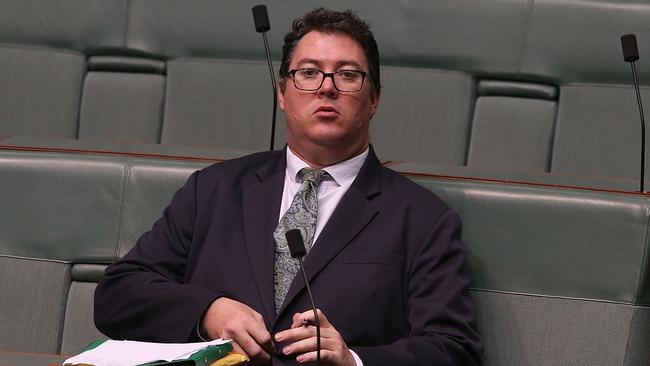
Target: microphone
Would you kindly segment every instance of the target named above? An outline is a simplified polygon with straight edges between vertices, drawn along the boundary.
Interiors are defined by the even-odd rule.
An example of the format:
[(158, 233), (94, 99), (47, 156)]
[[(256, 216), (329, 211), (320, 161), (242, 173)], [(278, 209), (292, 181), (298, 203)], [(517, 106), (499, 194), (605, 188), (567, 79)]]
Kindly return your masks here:
[(321, 339), (320, 332), (320, 323), (310, 288), (309, 282), (304, 268), (303, 257), (305, 256), (306, 252), (302, 235), (299, 229), (293, 229), (286, 232), (285, 235), (291, 256), (298, 259), (300, 263), (300, 267), (302, 272), (309, 297), (314, 314), (317, 337), (317, 365), (320, 365)]
[(624, 59), (624, 61), (630, 63), (632, 71), (640, 117), (641, 125), (641, 136), (642, 140), (641, 145), (641, 158), (640, 181), (640, 192), (644, 193), (644, 179), (645, 157), (645, 125), (644, 116), (637, 75), (634, 62), (638, 60), (639, 56), (635, 34), (626, 34), (621, 37), (621, 42)]
[(274, 150), (274, 143), (277, 107), (277, 89), (275, 76), (272, 64), (271, 56), (266, 35), (266, 32), (270, 30), (270, 25), (266, 5), (257, 5), (252, 8), (255, 28), (257, 32), (262, 34), (263, 41), (272, 83), (273, 95), (273, 110), (271, 127), (270, 150)]

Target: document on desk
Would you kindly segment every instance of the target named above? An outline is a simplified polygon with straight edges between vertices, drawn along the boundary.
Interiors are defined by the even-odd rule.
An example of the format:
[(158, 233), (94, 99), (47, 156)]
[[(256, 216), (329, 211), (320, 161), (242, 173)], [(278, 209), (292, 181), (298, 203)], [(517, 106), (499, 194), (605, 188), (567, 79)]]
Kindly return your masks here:
[(190, 358), (191, 355), (203, 350), (211, 346), (230, 344), (230, 340), (217, 339), (209, 342), (185, 343), (158, 343), (131, 341), (123, 341), (107, 340), (95, 348), (86, 351), (66, 360), (63, 364), (68, 365), (84, 364), (98, 366), (134, 366), (141, 365), (158, 361), (170, 361)]

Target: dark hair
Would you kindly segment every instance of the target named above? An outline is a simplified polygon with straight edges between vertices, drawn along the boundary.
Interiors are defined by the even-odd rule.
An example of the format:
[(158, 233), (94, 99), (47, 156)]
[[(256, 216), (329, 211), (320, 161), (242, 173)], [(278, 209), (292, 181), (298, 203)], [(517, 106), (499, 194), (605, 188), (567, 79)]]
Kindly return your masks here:
[(318, 31), (332, 33), (340, 33), (349, 36), (359, 42), (369, 64), (369, 77), (372, 82), (373, 88), (373, 95), (381, 90), (380, 78), (379, 57), (378, 46), (370, 29), (367, 23), (358, 17), (352, 10), (340, 11), (335, 11), (323, 8), (318, 8), (309, 12), (302, 17), (295, 20), (293, 22), (291, 31), (285, 35), (283, 48), (282, 61), (279, 72), (281, 89), (284, 91), (286, 80), (289, 76), (289, 67), (290, 59), (299, 41), (308, 33), (312, 31)]

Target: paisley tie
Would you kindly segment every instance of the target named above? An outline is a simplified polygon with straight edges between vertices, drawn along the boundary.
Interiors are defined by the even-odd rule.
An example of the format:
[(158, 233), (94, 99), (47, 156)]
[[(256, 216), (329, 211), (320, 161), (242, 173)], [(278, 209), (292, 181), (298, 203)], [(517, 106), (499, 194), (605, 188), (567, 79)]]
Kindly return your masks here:
[(274, 276), (275, 298), (276, 313), (279, 313), (289, 288), (299, 268), (299, 260), (291, 257), (285, 234), (288, 230), (299, 229), (303, 237), (307, 254), (311, 250), (315, 233), (318, 207), (318, 186), (327, 173), (323, 171), (310, 168), (303, 168), (298, 173), (301, 184), (289, 208), (280, 221), (273, 235), (276, 243)]

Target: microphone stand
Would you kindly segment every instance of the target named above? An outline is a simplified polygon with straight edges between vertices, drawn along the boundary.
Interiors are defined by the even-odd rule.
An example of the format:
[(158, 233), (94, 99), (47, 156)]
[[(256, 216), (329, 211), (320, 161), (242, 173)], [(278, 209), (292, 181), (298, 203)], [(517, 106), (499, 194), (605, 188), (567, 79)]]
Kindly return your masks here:
[(630, 62), (631, 67), (633, 75), (638, 107), (640, 116), (641, 128), (641, 156), (640, 179), (640, 192), (644, 193), (644, 179), (645, 157), (645, 149), (646, 143), (645, 141), (646, 137), (644, 115), (641, 98), (639, 85), (638, 82), (638, 78), (634, 62)]
[(273, 108), (271, 128), (270, 147), (270, 151), (274, 150), (275, 128), (276, 124), (277, 104), (277, 88), (275, 76), (273, 69), (271, 55), (266, 34), (266, 32), (270, 30), (270, 25), (266, 5), (255, 5), (252, 9), (256, 31), (262, 34), (263, 41), (272, 84), (273, 96)]
[(639, 58), (636, 36), (633, 34), (626, 34), (621, 37), (621, 43), (624, 57), (624, 61), (630, 63), (633, 76), (634, 83), (641, 124), (641, 156), (640, 179), (640, 192), (644, 194), (644, 180), (645, 158), (645, 125), (643, 109), (635, 63)]
[(300, 229), (294, 229), (286, 231), (285, 235), (291, 256), (298, 259), (299, 261), (305, 284), (314, 315), (314, 324), (316, 328), (317, 345), (317, 357), (316, 364), (320, 366), (321, 352), (321, 346), (320, 323), (314, 300), (311, 291), (307, 275), (304, 266), (303, 258), (306, 254), (306, 250), (304, 245), (304, 241)]
[(316, 341), (317, 343), (316, 348), (317, 346), (317, 357), (316, 364), (320, 365), (321, 342), (320, 327), (320, 323), (318, 315), (316, 308), (310, 288), (308, 284), (308, 279), (304, 267), (303, 257), (298, 257), (300, 264), (301, 270), (306, 286), (308, 294), (311, 304), (314, 316), (315, 321), (314, 321), (316, 329), (317, 337)]

